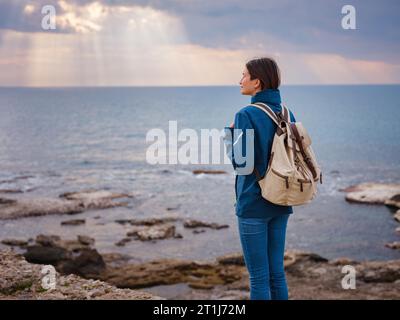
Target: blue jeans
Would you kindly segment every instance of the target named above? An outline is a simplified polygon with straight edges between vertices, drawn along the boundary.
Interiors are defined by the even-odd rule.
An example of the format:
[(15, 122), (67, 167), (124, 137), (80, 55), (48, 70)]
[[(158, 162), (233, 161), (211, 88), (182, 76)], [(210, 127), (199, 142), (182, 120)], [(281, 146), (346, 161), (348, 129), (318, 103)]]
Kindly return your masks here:
[(238, 222), (239, 232), (245, 263), (249, 273), (250, 287), (250, 300), (288, 300), (288, 291), (284, 268), (284, 254), (286, 229), (289, 216), (288, 213), (270, 218), (244, 218), (238, 217)]

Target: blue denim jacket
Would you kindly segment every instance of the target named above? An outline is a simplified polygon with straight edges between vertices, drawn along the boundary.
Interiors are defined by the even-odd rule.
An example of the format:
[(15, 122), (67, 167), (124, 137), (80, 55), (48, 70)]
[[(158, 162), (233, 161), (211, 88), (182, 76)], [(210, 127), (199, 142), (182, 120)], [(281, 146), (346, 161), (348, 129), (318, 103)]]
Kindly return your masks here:
[[(254, 165), (261, 177), (265, 175), (271, 151), (274, 136), (277, 126), (268, 116), (265, 112), (253, 106), (246, 106), (237, 112), (235, 116), (234, 125), (235, 129), (241, 129), (242, 134), (235, 134), (233, 129), (228, 127), (224, 127), (225, 133), (224, 138), (227, 154), (231, 161), (236, 173), (235, 182), (235, 188), (236, 200), (235, 207), (236, 215), (242, 217), (261, 218), (275, 216), (281, 214), (290, 214), (294, 212), (291, 206), (283, 206), (274, 204), (265, 199), (261, 195), (261, 191), (251, 164), (247, 166), (249, 170), (242, 171), (242, 167), (246, 167), (246, 162), (235, 162), (235, 156), (236, 144), (241, 145), (243, 158), (247, 158), (246, 149), (246, 145), (251, 142), (252, 137), (249, 137), (249, 133), (254, 132), (254, 150), (249, 149), (248, 152), (255, 152), (249, 156), (254, 156)], [(251, 99), (251, 103), (260, 102), (267, 104), (274, 112), (281, 112), (281, 102), (280, 91), (277, 89), (267, 89), (256, 93)], [(295, 118), (290, 110), (291, 121), (295, 122)], [(255, 131), (249, 130), (245, 129), (252, 129)]]

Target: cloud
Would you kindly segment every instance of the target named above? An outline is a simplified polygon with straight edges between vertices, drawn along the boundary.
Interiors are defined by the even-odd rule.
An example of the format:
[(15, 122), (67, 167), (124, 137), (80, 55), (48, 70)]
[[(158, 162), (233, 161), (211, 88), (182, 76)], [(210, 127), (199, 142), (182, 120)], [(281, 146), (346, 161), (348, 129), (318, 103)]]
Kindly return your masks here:
[(400, 83), (400, 64), (393, 64), (377, 60), (350, 59), (336, 54), (285, 54), (280, 56), (277, 60), (281, 62), (284, 83), (295, 84), (380, 84), (384, 83), (387, 84)]
[[(308, 0), (299, 1), (289, 0), (272, 1), (256, 0), (243, 1), (235, 0), (205, 0), (201, 1), (163, 0), (71, 0), (67, 1), (49, 0), (30, 1), (26, 0), (0, 0), (0, 27), (27, 32), (40, 32), (40, 7), (45, 4), (51, 4), (56, 7), (59, 24), (57, 32), (80, 32), (101, 29), (100, 17), (95, 17), (92, 12), (102, 12), (106, 14), (113, 8), (148, 7), (179, 18), (184, 26), (190, 43), (215, 48), (244, 49), (241, 39), (257, 34), (256, 42), (265, 43), (272, 37), (296, 48), (297, 52), (340, 54), (351, 59), (382, 59), (393, 62), (398, 60), (397, 53), (400, 48), (400, 2), (396, 0), (386, 0), (378, 2), (371, 0), (353, 0), (352, 5), (356, 8), (357, 30), (343, 30), (341, 26), (341, 9), (347, 2), (340, 0), (330, 1)], [(34, 11), (27, 15), (26, 10), (34, 5)]]
[[(64, 0), (10, 1), (0, 0), (0, 64), (4, 71), (0, 76), (0, 85), (182, 85), (235, 84), (245, 61), (255, 56), (270, 55), (278, 59), (284, 72), (284, 83), (387, 83), (400, 82), (400, 63), (398, 53), (400, 48), (399, 23), (400, 2), (390, 1), (377, 2), (353, 0), (357, 13), (357, 30), (343, 30), (340, 24), (342, 0), (325, 2), (310, 0), (306, 1), (222, 0), (217, 1), (147, 0), (130, 1), (126, 0)], [(41, 5), (54, 4), (57, 14), (57, 31), (46, 31), (41, 29)]]
[[(339, 54), (352, 59), (383, 59), (393, 63), (398, 61), (397, 53), (400, 48), (400, 0), (385, 0), (378, 2), (371, 0), (354, 0), (350, 3), (356, 8), (357, 30), (344, 30), (341, 26), (341, 20), (343, 16), (340, 9), (349, 2), (342, 0), (321, 1), (317, 0), (304, 0), (300, 1), (290, 0), (271, 1), (259, 0), (218, 0), (189, 1), (175, 0), (142, 0), (138, 1), (120, 0), (101, 0), (105, 5), (112, 6), (123, 5), (127, 6), (132, 5), (148, 6), (174, 15), (180, 18), (185, 27), (190, 42), (203, 46), (217, 48), (244, 49), (240, 40), (251, 34), (258, 35), (255, 41), (263, 43), (272, 37), (296, 48), (296, 52), (328, 54)], [(75, 0), (76, 4), (83, 1)]]

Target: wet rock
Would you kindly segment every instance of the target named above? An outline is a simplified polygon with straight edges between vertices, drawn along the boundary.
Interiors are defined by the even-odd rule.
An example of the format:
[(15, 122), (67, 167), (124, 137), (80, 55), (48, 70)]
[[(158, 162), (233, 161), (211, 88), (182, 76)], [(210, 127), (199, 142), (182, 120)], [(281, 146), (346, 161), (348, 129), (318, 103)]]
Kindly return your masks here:
[(105, 264), (100, 254), (94, 249), (90, 247), (94, 242), (94, 240), (85, 236), (78, 236), (78, 240), (61, 240), (59, 236), (53, 235), (39, 235), (36, 239), (36, 244), (27, 247), (27, 251), (23, 254), (26, 260), (32, 263), (45, 264), (52, 264), (59, 272), (67, 274), (71, 273), (86, 277), (89, 277), (100, 273), (105, 268)]
[(345, 199), (350, 202), (364, 203), (371, 204), (385, 204), (386, 201), (389, 200), (396, 195), (400, 194), (400, 184), (393, 184), (371, 183), (363, 183), (355, 186), (352, 186), (342, 190), (343, 191), (347, 192)]
[(117, 246), (125, 246), (125, 244), (132, 241), (132, 238), (123, 238), (123, 239), (119, 241), (116, 243), (114, 244)]
[(130, 299), (134, 300), (151, 299), (164, 299), (158, 296), (142, 291), (126, 289), (119, 289), (104, 282), (98, 280), (86, 279), (81, 278), (75, 275), (64, 276), (56, 272), (56, 284), (55, 289), (46, 289), (42, 287), (43, 274), (41, 272), (43, 266), (29, 263), (21, 256), (12, 251), (6, 250), (0, 251), (0, 300), (7, 299), (24, 299), (42, 300), (65, 299), (71, 300), (84, 299)]
[(227, 228), (230, 226), (228, 225), (220, 225), (216, 223), (209, 223), (196, 220), (188, 220), (190, 219), (186, 220), (183, 222), (184, 227), (189, 228), (206, 227), (214, 229), (218, 229)]
[(0, 206), (0, 219), (12, 219), (24, 217), (48, 215), (51, 214), (77, 214), (89, 209), (102, 209), (120, 206), (127, 206), (128, 202), (121, 202), (115, 201), (115, 199), (128, 197), (129, 198), (133, 196), (129, 194), (113, 193), (109, 191), (99, 190), (85, 190), (87, 191), (63, 193), (58, 199), (48, 198), (22, 198), (17, 200), (0, 198), (0, 204), (6, 204), (6, 206)]
[(0, 193), (22, 193), (24, 192), (20, 189), (0, 189)]
[(400, 194), (397, 194), (390, 198), (391, 199), (386, 200), (384, 204), (388, 206), (398, 208), (400, 209)]
[[(125, 254), (117, 253), (113, 252), (115, 253), (106, 253), (102, 254), (103, 259), (106, 264), (106, 266), (113, 266), (113, 267), (117, 266), (121, 266), (126, 264), (130, 261), (132, 260), (136, 260), (138, 259)], [(139, 260), (137, 261), (141, 262), (141, 260)]]
[(86, 209), (111, 208), (119, 206), (127, 206), (129, 202), (121, 202), (115, 201), (115, 199), (126, 198), (133, 198), (133, 195), (129, 194), (118, 193), (114, 193), (110, 191), (104, 190), (85, 190), (78, 192), (72, 192), (64, 193), (59, 196), (60, 198), (64, 198), (70, 201), (75, 201), (77, 202)]
[(400, 279), (400, 260), (393, 260), (391, 261), (370, 261), (360, 264), (356, 267), (357, 271), (357, 276), (361, 279), (366, 282), (394, 282)]
[(197, 169), (199, 170), (194, 170), (192, 171), (194, 175), (201, 174), (225, 174), (228, 172), (221, 170), (205, 170)]
[(166, 210), (169, 211), (177, 210), (181, 207), (180, 203), (179, 205), (172, 207), (167, 207)]
[(116, 223), (124, 225), (127, 224), (132, 224), (129, 222), (133, 219), (119, 219), (114, 221), (116, 222)]
[(249, 299), (249, 295), (248, 291), (240, 290), (227, 290), (223, 292), (219, 292), (215, 294), (212, 294), (210, 298), (213, 300), (247, 300)]
[(164, 259), (136, 264), (131, 264), (116, 268), (109, 268), (101, 274), (100, 278), (121, 288), (141, 288), (159, 285), (167, 285), (179, 283), (186, 283), (192, 288), (210, 289), (214, 286), (232, 282), (240, 278), (242, 272), (238, 272), (237, 267), (230, 265), (223, 265), (213, 262), (207, 262), (191, 261), (168, 259)]
[(358, 262), (354, 260), (350, 259), (346, 257), (342, 257), (340, 258), (334, 259), (330, 261), (329, 260), (329, 264), (336, 265), (336, 266), (353, 265), (358, 264)]
[(28, 241), (27, 240), (17, 239), (5, 239), (1, 241), (2, 244), (12, 246), (24, 247), (28, 245)]
[(83, 212), (84, 210), (80, 203), (67, 201), (56, 199), (41, 198), (41, 199), (35, 198), (37, 199), (19, 199), (6, 207), (1, 207), (0, 214), (0, 219), (13, 219), (25, 217), (38, 216), (53, 214), (74, 214)]
[(41, 234), (36, 237), (36, 243), (40, 245), (45, 246), (51, 247), (62, 246), (59, 243), (61, 240), (60, 236), (54, 235), (45, 235)]
[(192, 231), (193, 234), (197, 234), (206, 232), (207, 231), (203, 229), (197, 230), (199, 229), (196, 229)]
[(162, 224), (164, 225), (144, 226), (139, 226), (127, 233), (128, 238), (129, 237), (133, 237), (136, 239), (143, 241), (156, 240), (163, 239), (172, 238), (176, 236), (175, 231), (175, 226), (170, 224)]
[(68, 251), (64, 248), (46, 246), (34, 245), (28, 247), (26, 252), (25, 252), (24, 256), (26, 260), (32, 263), (41, 264), (50, 264), (54, 265), (61, 261), (69, 259)]
[(396, 241), (391, 243), (387, 243), (386, 242), (385, 247), (387, 247), (391, 249), (400, 249), (400, 242), (398, 241)]
[(15, 204), (17, 201), (15, 199), (1, 198), (0, 199), (0, 205), (6, 205)]
[(95, 239), (84, 235), (78, 235), (77, 237), (79, 242), (84, 245), (86, 245), (90, 246), (94, 244), (95, 243)]
[(85, 224), (86, 220), (84, 219), (73, 219), (71, 220), (63, 221), (62, 220), (61, 225), (65, 225), (74, 226)]
[(116, 223), (123, 224), (123, 225), (128, 224), (138, 226), (153, 226), (159, 224), (164, 224), (168, 222), (174, 222), (179, 220), (181, 219), (176, 216), (168, 216), (164, 217), (157, 218), (137, 219), (123, 219), (115, 220)]
[(234, 254), (230, 254), (222, 256), (217, 258), (217, 262), (222, 265), (233, 265), (244, 266), (245, 264), (243, 255), (240, 253), (232, 253)]
[[(316, 254), (294, 250), (285, 251), (285, 266), (289, 289), (290, 299), (400, 299), (400, 291), (394, 284), (400, 282), (398, 271), (400, 267), (400, 260), (375, 262), (358, 262), (345, 258), (341, 258), (330, 261)], [(191, 291), (174, 298), (181, 299), (226, 299), (235, 297), (239, 299), (249, 299), (249, 281), (247, 269), (244, 265), (243, 257), (241, 252), (219, 257), (216, 261), (193, 261), (170, 259), (164, 259), (132, 264), (121, 265), (117, 267), (109, 268), (102, 272), (99, 278), (107, 281), (119, 287), (140, 288), (181, 284), (188, 285)], [(357, 290), (343, 290), (341, 283), (343, 277), (342, 266), (349, 263), (357, 269)]]
[(0, 184), (7, 183), (13, 183), (19, 180), (25, 180), (30, 178), (34, 178), (34, 176), (32, 175), (21, 175), (23, 176), (18, 176), (11, 179), (5, 180), (0, 181)]
[(393, 216), (396, 221), (400, 222), (400, 209), (398, 210), (397, 211), (394, 215), (395, 216)]
[(58, 271), (64, 274), (75, 274), (87, 278), (95, 277), (105, 269), (105, 264), (103, 259), (101, 255), (95, 249), (87, 248), (82, 248), (77, 252), (75, 251), (73, 256), (70, 256), (69, 259), (64, 260), (57, 263), (56, 268)]
[(133, 198), (133, 194), (115, 193), (105, 190), (98, 190), (88, 189), (90, 190), (85, 190), (77, 192), (67, 192), (60, 195), (59, 197), (69, 200), (79, 201), (85, 208), (111, 207), (113, 207), (119, 203), (117, 202), (113, 202), (110, 200), (121, 198)]
[(284, 262), (285, 270), (297, 276), (304, 276), (305, 273), (311, 273), (315, 268), (320, 266), (320, 264), (328, 262), (328, 259), (324, 258), (317, 254), (313, 253), (305, 252), (295, 250), (285, 251)]

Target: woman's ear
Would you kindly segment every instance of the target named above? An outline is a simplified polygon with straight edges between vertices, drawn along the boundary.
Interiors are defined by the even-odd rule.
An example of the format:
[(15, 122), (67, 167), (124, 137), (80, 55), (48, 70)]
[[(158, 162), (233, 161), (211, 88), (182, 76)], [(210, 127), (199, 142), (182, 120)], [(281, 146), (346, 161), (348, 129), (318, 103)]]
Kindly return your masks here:
[(256, 78), (255, 85), (254, 89), (256, 90), (261, 89), (261, 82), (258, 78), (257, 80)]

